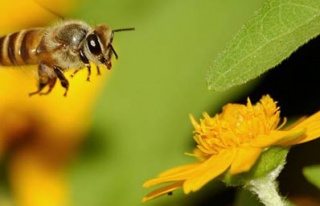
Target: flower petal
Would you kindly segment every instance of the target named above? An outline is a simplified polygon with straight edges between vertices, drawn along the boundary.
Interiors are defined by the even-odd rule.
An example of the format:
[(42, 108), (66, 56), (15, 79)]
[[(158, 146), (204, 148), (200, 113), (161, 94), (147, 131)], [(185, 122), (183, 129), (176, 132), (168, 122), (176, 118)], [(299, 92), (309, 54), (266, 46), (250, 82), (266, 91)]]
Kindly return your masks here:
[(188, 194), (189, 192), (198, 190), (199, 189), (208, 182), (215, 178), (221, 174), (226, 171), (233, 161), (235, 157), (236, 153), (236, 148), (232, 148), (227, 150), (221, 150), (218, 155), (213, 155), (197, 167), (197, 171), (185, 181), (184, 186), (183, 184), (184, 193)]
[(160, 188), (156, 190), (155, 190), (147, 195), (142, 199), (142, 202), (146, 202), (147, 201), (158, 197), (166, 194), (171, 194), (169, 193), (177, 189), (182, 186), (182, 185), (184, 181), (179, 181), (165, 187)]
[(261, 148), (247, 147), (242, 147), (237, 149), (237, 153), (234, 160), (231, 165), (231, 167), (229, 171), (232, 175), (244, 172), (246, 172), (251, 169), (252, 165), (253, 166), (260, 155), (262, 151), (262, 149)]
[(297, 140), (293, 140), (293, 141), (287, 143), (286, 145), (291, 145), (298, 144), (310, 141), (315, 139), (319, 137), (320, 135), (320, 112), (318, 112), (308, 117), (294, 125), (292, 129), (296, 129), (294, 130), (300, 129), (304, 129), (306, 130), (305, 134), (305, 138)]
[(162, 177), (171, 176), (175, 175), (179, 173), (179, 174), (186, 173), (189, 171), (190, 171), (197, 167), (200, 163), (193, 163), (195, 164), (184, 165), (177, 167), (171, 169), (163, 172), (160, 175), (159, 173), (159, 177)]
[(177, 167), (166, 171), (162, 173), (156, 178), (152, 179), (148, 181), (143, 184), (143, 187), (149, 187), (153, 185), (169, 182), (178, 181), (187, 179), (191, 175), (196, 172), (198, 167), (200, 164), (201, 163), (197, 163), (193, 164), (185, 165)]
[(260, 148), (273, 146), (275, 145), (286, 146), (288, 142), (290, 142), (294, 140), (300, 140), (305, 138), (305, 129), (301, 128), (302, 129), (298, 128), (300, 129), (295, 129), (283, 131), (275, 131), (277, 130), (272, 131), (267, 135), (260, 135), (254, 140), (250, 142), (250, 145), (254, 147), (258, 147)]
[(12, 159), (10, 167), (10, 183), (12, 183), (13, 192), (17, 201), (17, 205), (30, 206), (64, 206), (69, 205), (69, 193), (63, 172), (60, 167), (57, 167), (44, 159), (35, 151), (31, 149), (27, 149), (22, 151), (20, 150)]

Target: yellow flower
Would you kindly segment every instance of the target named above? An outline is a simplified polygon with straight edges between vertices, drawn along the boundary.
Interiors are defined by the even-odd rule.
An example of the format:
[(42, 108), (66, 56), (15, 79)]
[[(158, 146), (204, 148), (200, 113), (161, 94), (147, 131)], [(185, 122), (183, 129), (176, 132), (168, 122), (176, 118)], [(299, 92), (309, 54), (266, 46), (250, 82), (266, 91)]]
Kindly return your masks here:
[(23, 29), (34, 27), (44, 26), (48, 25), (49, 20), (59, 20), (59, 17), (47, 10), (51, 10), (60, 15), (63, 15), (69, 12), (77, 6), (76, 2), (79, 0), (55, 0), (57, 1), (49, 0), (15, 0), (14, 3), (10, 0), (1, 0), (0, 17), (1, 21), (0, 22), (0, 36), (5, 35), (9, 32), (14, 32)]
[[(77, 76), (70, 80), (72, 87), (67, 97), (63, 96), (64, 90), (59, 84), (48, 96), (37, 96), (29, 97), (28, 93), (36, 87), (36, 78), (31, 78), (32, 70), (29, 71), (21, 69), (12, 70), (0, 69), (0, 141), (0, 161), (6, 160), (5, 164), (8, 172), (8, 180), (14, 201), (20, 206), (54, 206), (58, 205), (65, 206), (70, 205), (70, 198), (68, 182), (65, 175), (69, 158), (75, 155), (76, 150), (82, 142), (91, 124), (91, 117), (90, 112), (92, 111), (94, 102), (99, 92), (103, 82), (107, 77), (106, 73), (98, 77), (92, 76), (92, 82), (86, 82), (87, 71), (80, 71)], [(67, 78), (73, 72), (65, 74)]]
[[(29, 97), (29, 93), (37, 89), (37, 65), (32, 66), (12, 67), (0, 67), (0, 161), (5, 167), (10, 190), (14, 204), (20, 206), (64, 206), (71, 205), (68, 182), (66, 172), (68, 160), (73, 156), (88, 131), (91, 121), (91, 113), (94, 102), (106, 77), (108, 72), (102, 70), (102, 75), (98, 77), (93, 72), (91, 82), (86, 82), (87, 70), (80, 71), (74, 78), (70, 78), (72, 71), (64, 73), (70, 82), (70, 89), (67, 97), (63, 97), (64, 89), (58, 83), (49, 95), (43, 96), (37, 95)], [(19, 0), (13, 4), (11, 0), (2, 0), (0, 16), (2, 20), (0, 24), (1, 31), (11, 32), (21, 29), (27, 28), (31, 25), (40, 25), (53, 19), (53, 15), (35, 2), (44, 2), (43, 0)], [(46, 0), (43, 4), (50, 8), (70, 8), (72, 0), (64, 1)]]
[(236, 104), (227, 104), (223, 109), (222, 113), (211, 117), (206, 113), (203, 114), (204, 118), (198, 123), (191, 115), (191, 121), (195, 129), (194, 136), (197, 146), (192, 155), (199, 159), (197, 163), (177, 167), (161, 173), (158, 177), (145, 182), (143, 186), (148, 187), (164, 183), (172, 183), (167, 186), (163, 187), (152, 192), (143, 198), (143, 202), (173, 191), (182, 186), (184, 193), (188, 194), (189, 192), (198, 190), (207, 183), (222, 174), (226, 172), (233, 175), (249, 171), (253, 166), (263, 151), (273, 146), (289, 146), (309, 141), (314, 139), (320, 136), (320, 111), (314, 114), (308, 118), (302, 119), (288, 128), (282, 129), (285, 122), (281, 123), (279, 108), (270, 96), (266, 95), (257, 104), (252, 105), (249, 98), (246, 105)]

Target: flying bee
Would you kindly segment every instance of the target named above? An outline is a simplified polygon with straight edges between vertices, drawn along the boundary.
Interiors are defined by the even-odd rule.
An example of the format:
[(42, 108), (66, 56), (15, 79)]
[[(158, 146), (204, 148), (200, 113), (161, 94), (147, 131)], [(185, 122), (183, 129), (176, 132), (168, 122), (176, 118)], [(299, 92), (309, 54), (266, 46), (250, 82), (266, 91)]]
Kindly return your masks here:
[[(65, 20), (49, 28), (39, 28), (24, 30), (4, 36), (0, 38), (0, 66), (7, 66), (38, 65), (38, 75), (39, 79), (38, 90), (29, 94), (31, 96), (37, 94), (50, 94), (58, 78), (61, 84), (65, 89), (64, 97), (66, 96), (69, 88), (69, 83), (63, 73), (70, 68), (75, 68), (74, 73), (70, 76), (74, 76), (80, 70), (86, 67), (88, 70), (87, 80), (90, 80), (91, 71), (90, 62), (94, 63), (97, 67), (98, 74), (100, 74), (99, 65), (105, 65), (109, 70), (112, 67), (111, 58), (114, 55), (117, 60), (118, 56), (112, 44), (114, 32), (133, 30), (135, 28), (128, 28), (112, 30), (103, 24), (93, 27), (82, 21), (69, 20)], [(42, 92), (47, 85), (49, 90)]]

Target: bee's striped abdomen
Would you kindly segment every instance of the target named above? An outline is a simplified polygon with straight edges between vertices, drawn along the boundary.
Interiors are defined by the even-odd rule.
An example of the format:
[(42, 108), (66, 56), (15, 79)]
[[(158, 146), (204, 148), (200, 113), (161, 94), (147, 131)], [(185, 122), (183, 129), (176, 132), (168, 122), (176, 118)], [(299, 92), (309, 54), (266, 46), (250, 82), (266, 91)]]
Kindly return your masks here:
[(33, 29), (29, 30), (23, 30), (19, 32), (13, 33), (6, 36), (0, 38), (0, 65), (5, 66), (15, 66), (22, 65), (37, 64), (39, 61), (38, 57), (36, 53), (36, 50), (44, 34), (45, 30), (43, 29)]

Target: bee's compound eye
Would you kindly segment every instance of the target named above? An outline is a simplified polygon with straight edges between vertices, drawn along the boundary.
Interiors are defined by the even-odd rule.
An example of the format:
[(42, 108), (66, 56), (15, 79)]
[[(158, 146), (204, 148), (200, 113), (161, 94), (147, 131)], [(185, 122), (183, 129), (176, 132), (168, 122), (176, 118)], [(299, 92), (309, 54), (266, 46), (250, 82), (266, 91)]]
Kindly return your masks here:
[(87, 41), (90, 52), (95, 55), (100, 55), (102, 53), (101, 48), (99, 43), (98, 38), (96, 34), (91, 34), (87, 37)]

